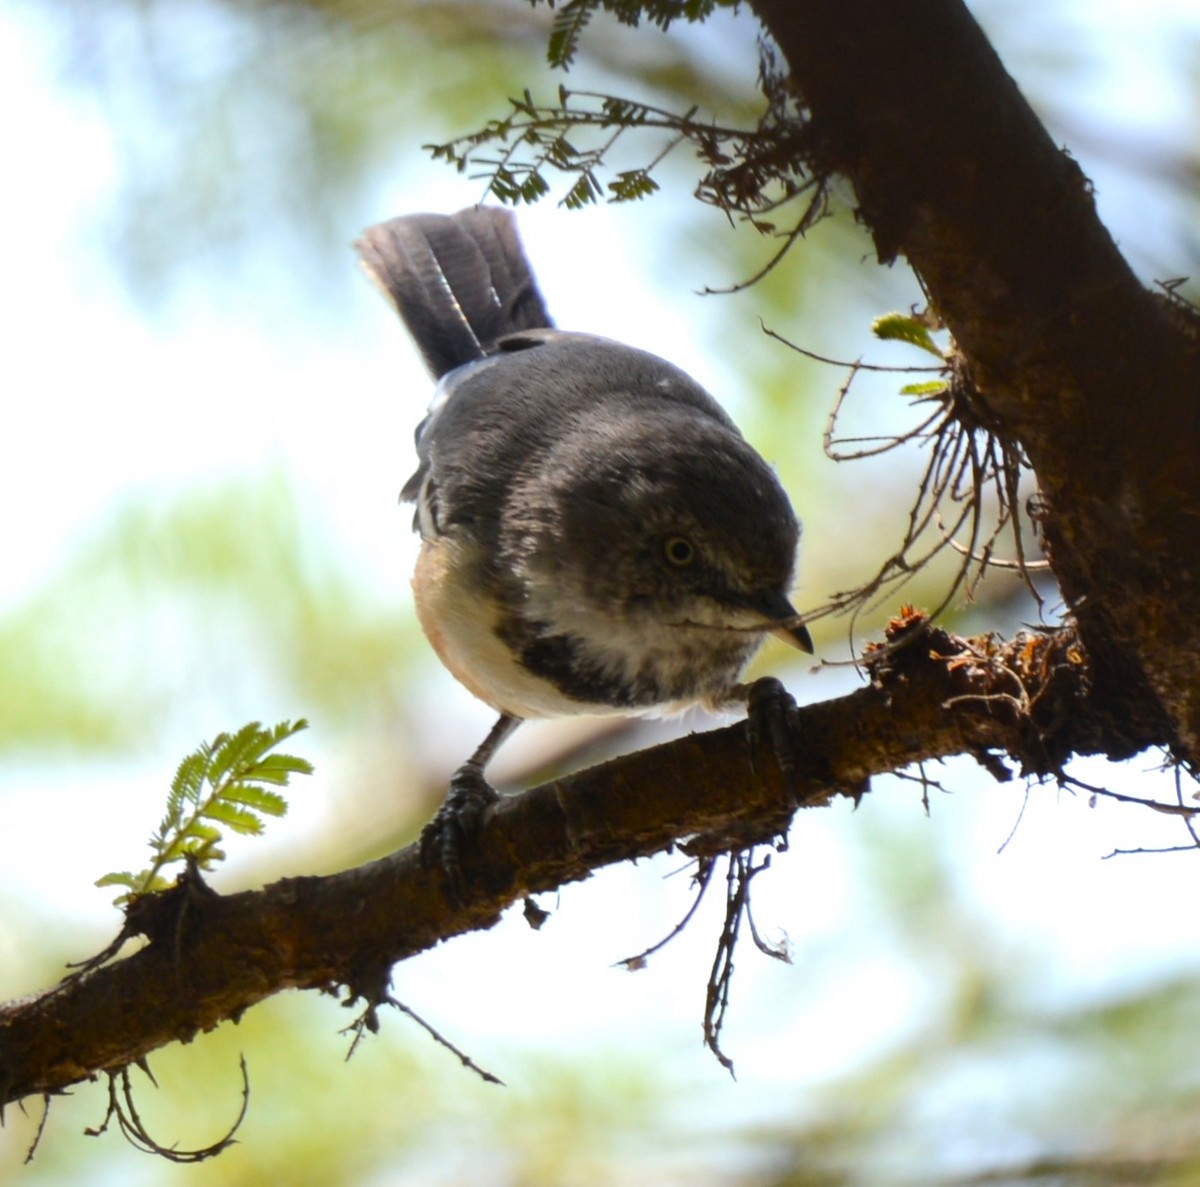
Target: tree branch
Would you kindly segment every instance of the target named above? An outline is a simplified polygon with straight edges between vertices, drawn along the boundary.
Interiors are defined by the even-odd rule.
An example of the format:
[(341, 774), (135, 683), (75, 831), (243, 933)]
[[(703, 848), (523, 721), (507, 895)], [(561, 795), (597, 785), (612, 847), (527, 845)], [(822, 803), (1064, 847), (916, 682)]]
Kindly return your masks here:
[[(486, 821), (478, 851), (463, 861), (470, 901), (453, 904), (439, 877), (421, 869), (415, 847), (335, 876), (287, 878), (258, 891), (219, 896), (192, 876), (164, 895), (147, 896), (143, 915), (131, 914), (129, 931), (150, 938), (142, 950), (0, 1009), (0, 1106), (35, 1093), (54, 1093), (101, 1071), (124, 1067), (171, 1041), (187, 1041), (285, 988), (346, 991), (371, 1006), (384, 1000), (391, 965), (457, 934), (494, 925), (505, 908), (524, 896), (586, 877), (602, 866), (664, 851), (683, 837), (699, 838), (686, 851), (765, 841), (786, 831), (795, 809), (772, 756), (751, 753), (742, 723), (631, 755), (501, 800)], [(1083, 651), (1071, 630), (1021, 636), (1001, 647), (988, 638), (958, 639), (913, 615), (892, 624), (888, 645), (868, 657), (872, 682), (851, 695), (795, 711), (791, 725), (798, 766), (798, 801), (803, 807), (825, 806), (837, 795), (861, 796), (871, 775), (954, 754), (1006, 754), (1031, 776), (1051, 775), (1067, 754), (1106, 751), (1112, 744), (1110, 716), (1088, 689)], [(1165, 739), (1147, 735), (1140, 746), (1159, 744)]]
[(1020, 442), (1034, 467), (1048, 511), (1044, 526), (1051, 564), (1091, 655), (1093, 683), (1131, 718), (1130, 754), (1137, 734), (1169, 728), (1180, 757), (1200, 762), (1200, 468), (1200, 330), (1186, 308), (1157, 299), (1140, 286), (1097, 216), (1089, 183), (1069, 154), (1054, 145), (961, 0), (927, 0), (915, 5), (883, 0), (751, 0), (786, 60), (811, 113), (811, 140), (818, 172), (843, 174), (854, 184), (859, 215), (872, 231), (881, 262), (906, 255), (955, 338), (996, 431)]

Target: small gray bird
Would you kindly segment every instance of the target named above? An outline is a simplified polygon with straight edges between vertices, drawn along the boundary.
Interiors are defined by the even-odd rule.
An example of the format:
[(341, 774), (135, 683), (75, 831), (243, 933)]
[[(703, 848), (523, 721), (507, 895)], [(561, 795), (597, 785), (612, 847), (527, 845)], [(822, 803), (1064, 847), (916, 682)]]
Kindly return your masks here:
[(419, 214), (394, 219), (366, 230), (356, 245), (366, 271), (397, 309), (438, 382), (429, 412), (415, 432), (419, 465), (400, 497), (416, 504), (414, 526), (423, 541), (412, 585), (421, 626), (443, 663), (462, 684), (501, 715), (486, 739), (453, 777), (444, 807), (423, 835), (422, 850), (458, 876), (458, 849), (494, 795), (482, 772), (504, 739), (527, 717), (668, 712), (695, 704), (713, 708), (748, 699), (740, 675), (768, 632), (809, 653), (812, 640), (789, 601), (800, 527), (777, 477), (711, 396), (686, 374), (655, 355), (597, 336), (554, 329), (508, 210), (478, 206), (453, 215)]

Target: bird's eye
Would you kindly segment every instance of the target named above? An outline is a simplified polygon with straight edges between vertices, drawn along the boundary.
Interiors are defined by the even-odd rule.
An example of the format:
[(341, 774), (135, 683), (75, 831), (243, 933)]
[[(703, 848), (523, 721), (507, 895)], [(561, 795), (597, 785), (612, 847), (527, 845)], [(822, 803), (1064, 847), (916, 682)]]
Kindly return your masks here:
[(692, 564), (696, 556), (695, 548), (691, 541), (681, 536), (671, 536), (666, 539), (663, 546), (663, 555), (668, 564), (677, 568), (687, 567)]

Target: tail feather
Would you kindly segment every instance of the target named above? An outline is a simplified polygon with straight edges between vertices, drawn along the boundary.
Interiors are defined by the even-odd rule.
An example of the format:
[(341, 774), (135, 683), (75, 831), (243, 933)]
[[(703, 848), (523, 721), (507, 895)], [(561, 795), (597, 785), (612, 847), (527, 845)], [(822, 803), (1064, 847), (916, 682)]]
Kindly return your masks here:
[(440, 377), (452, 369), (492, 353), (499, 338), (515, 332), (553, 326), (524, 253), (511, 212), (497, 207), (474, 207), (453, 215), (419, 214), (399, 217), (368, 229), (355, 244), (365, 270), (398, 310), (434, 376)]

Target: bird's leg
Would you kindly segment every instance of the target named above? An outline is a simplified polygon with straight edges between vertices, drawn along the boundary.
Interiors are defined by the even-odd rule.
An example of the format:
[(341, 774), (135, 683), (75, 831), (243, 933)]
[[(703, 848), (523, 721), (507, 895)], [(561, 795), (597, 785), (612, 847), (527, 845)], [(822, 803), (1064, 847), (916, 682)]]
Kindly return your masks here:
[(797, 785), (796, 747), (789, 718), (796, 708), (796, 702), (777, 678), (764, 676), (752, 684), (739, 686), (739, 690), (744, 692), (748, 710), (747, 729), (752, 765), (756, 754), (766, 747), (773, 753), (793, 805), (796, 801)]
[(451, 778), (445, 799), (432, 820), (423, 829), (419, 839), (421, 860), (425, 869), (440, 865), (445, 873), (452, 893), (457, 896), (463, 884), (460, 856), (463, 850), (477, 839), (486, 809), (498, 799), (498, 794), (485, 778), (484, 769), (497, 750), (521, 722), (521, 718), (503, 713), (478, 748)]

